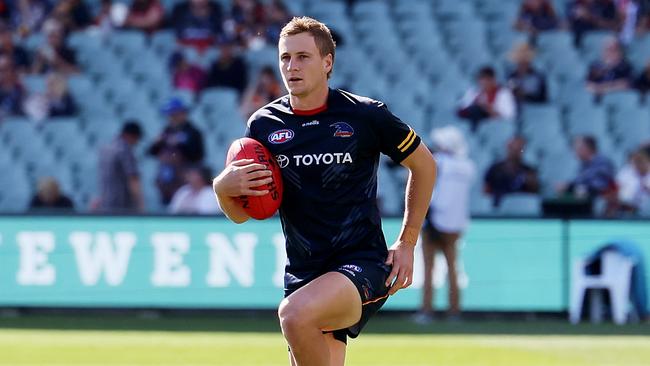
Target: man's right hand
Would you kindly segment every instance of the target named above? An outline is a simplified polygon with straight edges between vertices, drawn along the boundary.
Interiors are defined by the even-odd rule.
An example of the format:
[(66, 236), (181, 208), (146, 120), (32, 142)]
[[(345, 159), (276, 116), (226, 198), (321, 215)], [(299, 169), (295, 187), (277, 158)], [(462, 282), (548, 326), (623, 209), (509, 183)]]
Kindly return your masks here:
[(255, 163), (253, 159), (244, 159), (231, 162), (213, 181), (213, 190), (217, 196), (237, 197), (242, 195), (253, 196), (262, 196), (269, 193), (268, 189), (261, 190), (253, 189), (272, 182), (272, 172), (266, 168), (264, 164)]

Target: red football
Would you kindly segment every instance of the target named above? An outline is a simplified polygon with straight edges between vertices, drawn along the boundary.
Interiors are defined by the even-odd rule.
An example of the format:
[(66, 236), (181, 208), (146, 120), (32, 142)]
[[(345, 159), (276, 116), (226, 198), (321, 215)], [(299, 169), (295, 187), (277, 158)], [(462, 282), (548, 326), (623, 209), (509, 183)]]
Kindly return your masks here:
[(271, 153), (262, 144), (255, 140), (250, 138), (245, 137), (236, 140), (232, 143), (228, 151), (226, 165), (235, 160), (248, 159), (252, 159), (257, 163), (266, 165), (267, 169), (272, 170), (272, 182), (266, 185), (254, 188), (260, 190), (268, 189), (269, 193), (263, 196), (241, 196), (236, 199), (241, 205), (249, 216), (259, 220), (268, 218), (274, 215), (280, 206), (282, 199), (282, 181), (280, 169)]

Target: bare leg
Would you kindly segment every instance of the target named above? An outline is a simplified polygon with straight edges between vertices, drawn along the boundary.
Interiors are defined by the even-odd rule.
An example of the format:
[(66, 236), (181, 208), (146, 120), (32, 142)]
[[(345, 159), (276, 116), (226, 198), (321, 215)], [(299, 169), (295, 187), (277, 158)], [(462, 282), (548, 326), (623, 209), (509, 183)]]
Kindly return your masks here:
[[(332, 333), (327, 333), (324, 335), (328, 345), (330, 356), (330, 366), (344, 366), (345, 361), (346, 349), (346, 344), (334, 338)], [(298, 366), (291, 352), (289, 352), (290, 366)]]
[(434, 290), (432, 280), (432, 276), (434, 267), (436, 247), (429, 233), (425, 230), (422, 237), (422, 251), (424, 263), (424, 280), (422, 290), (422, 303), (420, 311), (425, 314), (429, 314), (433, 312), (433, 302)]
[(449, 311), (451, 315), (458, 315), (460, 312), (460, 297), (459, 292), (457, 271), (456, 267), (457, 253), (457, 241), (459, 237), (459, 233), (443, 233), (442, 235), (443, 243), (442, 248), (448, 268), (449, 294), (449, 303), (450, 307)]
[(332, 333), (325, 334), (329, 349), (330, 357), (330, 366), (344, 366), (345, 362), (346, 350), (346, 344), (334, 338)]
[(330, 366), (332, 359), (330, 352), (330, 346), (327, 339), (330, 335), (323, 334), (322, 331), (342, 329), (351, 326), (359, 321), (361, 314), (361, 298), (354, 284), (345, 276), (337, 272), (329, 272), (314, 280), (283, 300), (278, 311), (283, 334), (288, 341), (296, 366)]

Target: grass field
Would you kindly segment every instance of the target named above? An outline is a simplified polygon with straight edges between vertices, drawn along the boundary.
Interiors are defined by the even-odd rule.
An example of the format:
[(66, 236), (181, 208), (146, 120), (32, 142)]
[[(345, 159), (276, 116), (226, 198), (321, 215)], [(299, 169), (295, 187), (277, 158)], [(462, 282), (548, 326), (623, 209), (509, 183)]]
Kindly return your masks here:
[[(0, 365), (161, 365), (182, 365), (186, 366), (221, 365), (228, 366), (251, 365), (269, 366), (286, 365), (286, 347), (272, 316), (197, 316), (149, 319), (121, 316), (83, 316), (73, 317), (69, 316), (33, 316), (5, 319), (0, 319)], [(426, 326), (416, 326), (399, 317), (377, 317), (360, 339), (350, 341), (347, 365), (397, 366), (402, 365), (482, 365), (536, 365), (597, 366), (602, 365), (633, 366), (650, 365), (650, 324), (621, 327), (606, 324), (573, 326), (557, 321), (505, 322), (489, 321), (476, 321), (460, 323), (438, 323)]]

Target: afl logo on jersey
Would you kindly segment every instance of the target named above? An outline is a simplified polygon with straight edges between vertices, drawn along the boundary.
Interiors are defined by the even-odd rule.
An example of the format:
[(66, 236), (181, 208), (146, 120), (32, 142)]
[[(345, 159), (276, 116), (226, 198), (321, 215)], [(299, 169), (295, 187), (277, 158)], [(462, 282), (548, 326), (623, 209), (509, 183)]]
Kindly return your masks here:
[(354, 133), (352, 126), (345, 122), (338, 122), (334, 123), (329, 126), (335, 128), (334, 137), (340, 137), (344, 138), (351, 137)]
[(289, 141), (294, 138), (294, 133), (292, 130), (288, 129), (283, 129), (274, 132), (269, 135), (268, 140), (270, 143), (275, 144), (281, 144)]

